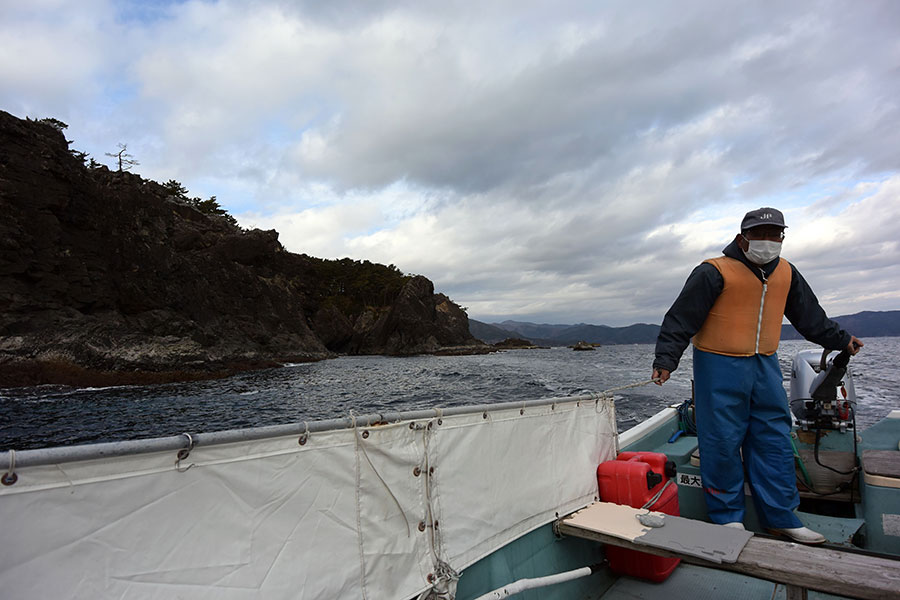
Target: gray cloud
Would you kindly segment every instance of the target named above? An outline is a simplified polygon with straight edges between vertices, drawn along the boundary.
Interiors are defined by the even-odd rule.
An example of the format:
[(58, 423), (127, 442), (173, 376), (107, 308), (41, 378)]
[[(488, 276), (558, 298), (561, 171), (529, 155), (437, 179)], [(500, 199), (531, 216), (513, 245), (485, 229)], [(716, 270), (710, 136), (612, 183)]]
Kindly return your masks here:
[(10, 4), (0, 28), (5, 48), (31, 58), (21, 66), (0, 60), (0, 102), (13, 113), (66, 119), (76, 146), (100, 157), (118, 142), (128, 142), (149, 178), (181, 180), (196, 195), (215, 195), (247, 225), (277, 228), (289, 249), (316, 255), (377, 260), (428, 276), (475, 317), (617, 324), (659, 320), (693, 266), (729, 242), (744, 211), (763, 205), (780, 206), (793, 221), (784, 253), (808, 275), (830, 312), (898, 308), (900, 141), (899, 6), (892, 2), (759, 3), (507, 2), (489, 2), (477, 9), (460, 2), (188, 2), (135, 12), (126, 4), (98, 1), (70, 9), (60, 3)]

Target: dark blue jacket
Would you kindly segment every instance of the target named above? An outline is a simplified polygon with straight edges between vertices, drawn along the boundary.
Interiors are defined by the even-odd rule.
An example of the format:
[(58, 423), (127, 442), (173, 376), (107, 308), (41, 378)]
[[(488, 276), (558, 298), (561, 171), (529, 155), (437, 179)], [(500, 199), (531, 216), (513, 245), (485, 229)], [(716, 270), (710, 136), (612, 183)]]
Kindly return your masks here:
[[(678, 297), (665, 315), (657, 341), (653, 367), (674, 371), (694, 334), (698, 332), (723, 288), (724, 279), (716, 267), (708, 263), (701, 263), (691, 273)], [(838, 324), (827, 317), (810, 287), (796, 268), (792, 265), (791, 283), (786, 302), (785, 315), (798, 332), (808, 340), (829, 349), (839, 350), (844, 348), (850, 343), (851, 335), (840, 328)], [(762, 267), (757, 266), (747, 260), (737, 243), (733, 241), (723, 251), (726, 256), (740, 260), (762, 281), (762, 271), (769, 277), (777, 265), (777, 261), (773, 261)]]

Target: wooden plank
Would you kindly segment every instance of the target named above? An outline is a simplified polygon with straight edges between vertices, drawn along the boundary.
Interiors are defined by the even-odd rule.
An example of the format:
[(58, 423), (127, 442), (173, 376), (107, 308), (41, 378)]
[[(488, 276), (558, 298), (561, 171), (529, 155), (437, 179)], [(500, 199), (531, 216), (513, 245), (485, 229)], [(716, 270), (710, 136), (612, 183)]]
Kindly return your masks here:
[(900, 591), (900, 561), (867, 555), (756, 537), (749, 541), (735, 565), (741, 565), (741, 572), (765, 579), (854, 598), (897, 598)]
[(686, 562), (702, 566), (732, 571), (779, 583), (855, 598), (870, 599), (897, 599), (900, 594), (900, 560), (890, 559), (783, 541), (754, 537), (749, 540), (735, 563), (716, 563), (690, 555), (636, 543), (599, 531), (586, 530), (575, 526), (563, 519), (556, 524), (561, 534), (619, 546), (659, 556), (680, 558)]
[(862, 461), (865, 472), (874, 475), (892, 478), (900, 478), (900, 451), (894, 450), (864, 450)]

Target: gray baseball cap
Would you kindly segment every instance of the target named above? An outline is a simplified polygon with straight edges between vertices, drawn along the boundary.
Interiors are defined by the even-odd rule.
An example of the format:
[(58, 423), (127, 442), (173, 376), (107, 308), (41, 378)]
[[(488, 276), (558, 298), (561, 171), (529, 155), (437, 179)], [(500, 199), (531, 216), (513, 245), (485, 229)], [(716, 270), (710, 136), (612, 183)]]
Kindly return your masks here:
[(768, 207), (764, 207), (746, 213), (741, 223), (741, 231), (764, 225), (771, 225), (785, 228), (784, 218), (782, 212), (776, 209)]

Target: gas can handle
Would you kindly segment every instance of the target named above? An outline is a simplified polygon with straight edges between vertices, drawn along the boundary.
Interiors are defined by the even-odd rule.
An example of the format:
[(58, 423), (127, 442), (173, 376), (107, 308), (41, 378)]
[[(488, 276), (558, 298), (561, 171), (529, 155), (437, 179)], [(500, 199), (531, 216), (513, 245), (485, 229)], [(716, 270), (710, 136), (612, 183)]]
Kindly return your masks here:
[(658, 484), (662, 483), (664, 476), (661, 474), (656, 473), (651, 470), (649, 470), (646, 475), (647, 485), (647, 489), (650, 490), (654, 488)]

